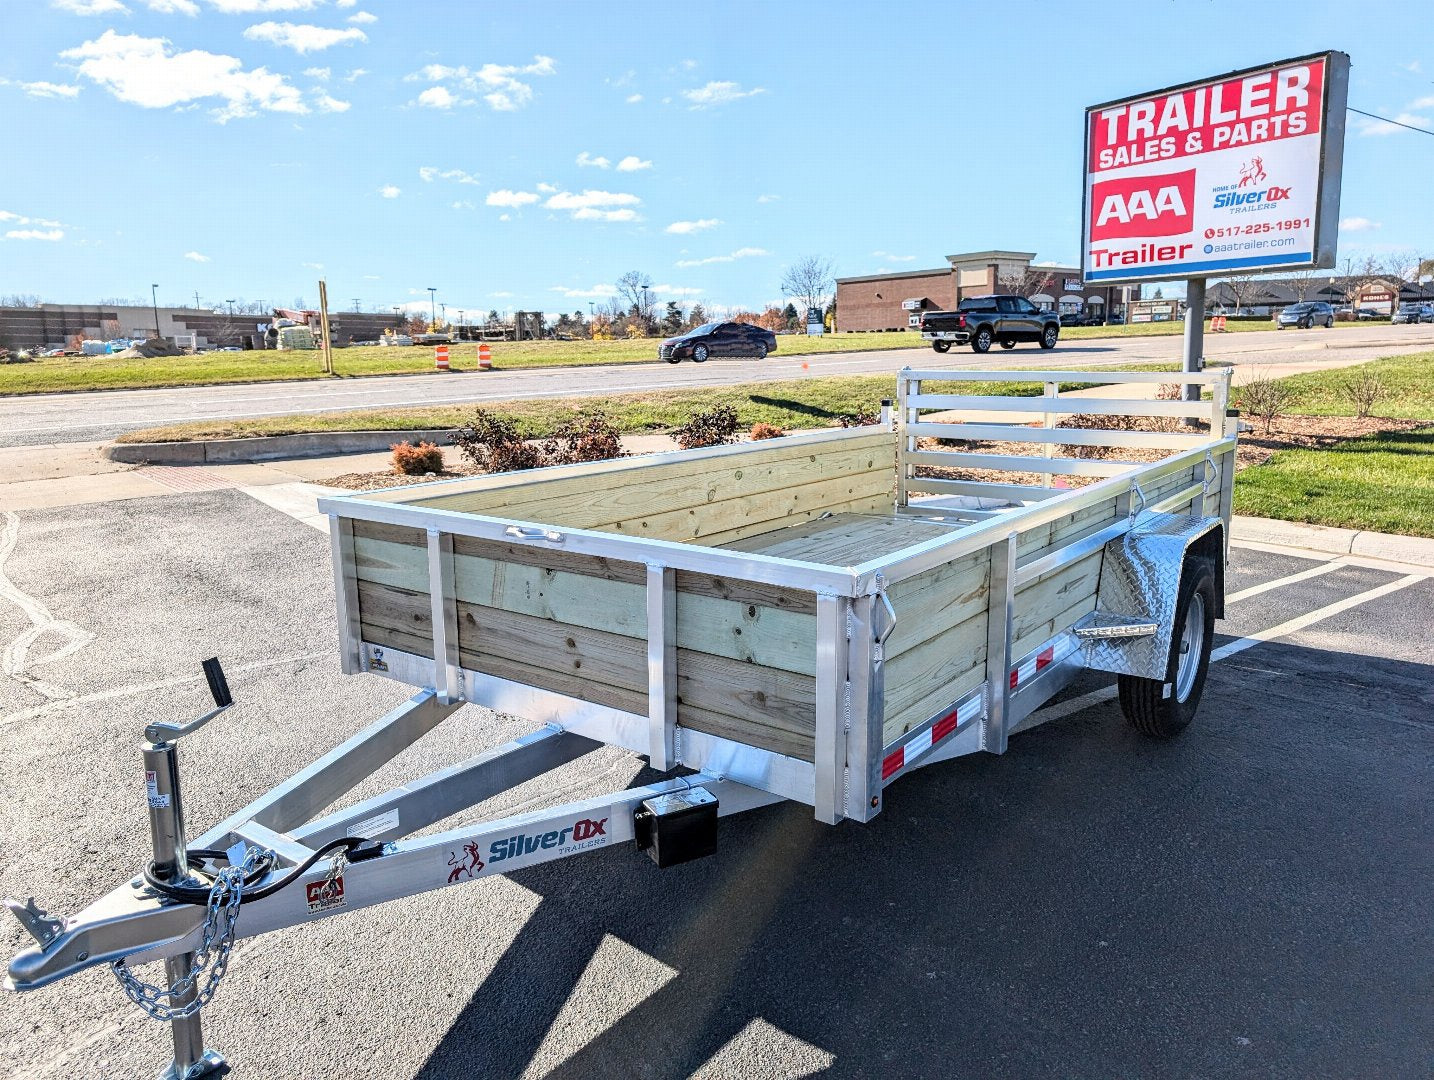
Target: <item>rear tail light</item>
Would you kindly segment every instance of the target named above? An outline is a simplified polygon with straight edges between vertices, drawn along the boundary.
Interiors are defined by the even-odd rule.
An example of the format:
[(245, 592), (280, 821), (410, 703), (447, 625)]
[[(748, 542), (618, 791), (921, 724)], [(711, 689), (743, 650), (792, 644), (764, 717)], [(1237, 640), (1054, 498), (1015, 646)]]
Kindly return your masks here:
[(967, 323), (966, 316), (963, 314), (959, 316), (959, 324), (960, 328), (966, 328)]

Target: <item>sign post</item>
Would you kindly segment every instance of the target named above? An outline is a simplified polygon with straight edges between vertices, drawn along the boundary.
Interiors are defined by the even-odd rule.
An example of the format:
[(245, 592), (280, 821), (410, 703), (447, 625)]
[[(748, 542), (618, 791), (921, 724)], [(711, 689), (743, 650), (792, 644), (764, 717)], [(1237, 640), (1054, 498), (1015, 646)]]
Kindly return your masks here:
[[(1346, 53), (1327, 52), (1258, 67), (1091, 107), (1087, 110), (1082, 242), (1084, 278), (1087, 282), (1126, 283), (1186, 278), (1187, 299), (1183, 368), (1188, 373), (1202, 367), (1206, 278), (1220, 274), (1335, 267), (1349, 66)], [(1199, 388), (1186, 386), (1187, 400)]]

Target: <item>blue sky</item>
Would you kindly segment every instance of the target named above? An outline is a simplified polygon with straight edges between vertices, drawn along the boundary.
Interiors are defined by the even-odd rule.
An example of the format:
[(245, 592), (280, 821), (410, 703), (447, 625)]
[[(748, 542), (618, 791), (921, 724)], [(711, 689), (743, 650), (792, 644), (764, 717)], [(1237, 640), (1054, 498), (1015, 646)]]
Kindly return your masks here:
[[(1331, 47), (1352, 55), (1351, 106), (1434, 128), (1434, 20), (1410, 12), (1361, 15), (1347, 3), (1262, 6), (1240, 3), (1004, 3), (690, 3), (659, 7), (398, 0), (5, 0), (0, 5), (0, 139), (8, 161), (0, 198), (0, 294), (30, 293), (58, 303), (159, 294), (161, 304), (314, 300), (323, 275), (334, 307), (427, 304), (430, 285), (451, 310), (588, 310), (626, 270), (646, 273), (660, 299), (754, 308), (779, 299), (783, 267), (809, 254), (830, 257), (839, 276), (940, 266), (949, 253), (1003, 246), (1074, 265), (1078, 252), (1083, 109), (1090, 104)], [(1339, 257), (1434, 251), (1434, 137), (1350, 117)]]

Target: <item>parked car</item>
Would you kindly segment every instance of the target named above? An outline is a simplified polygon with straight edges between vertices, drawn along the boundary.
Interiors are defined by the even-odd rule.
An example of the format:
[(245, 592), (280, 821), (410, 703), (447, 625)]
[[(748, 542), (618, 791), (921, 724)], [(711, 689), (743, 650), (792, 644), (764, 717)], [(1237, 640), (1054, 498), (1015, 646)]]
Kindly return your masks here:
[(710, 357), (747, 356), (762, 359), (777, 349), (776, 336), (772, 331), (751, 324), (734, 322), (710, 322), (697, 327), (687, 333), (664, 340), (659, 346), (658, 358), (674, 364), (687, 357), (696, 362), (704, 362)]
[(1405, 303), (1400, 305), (1390, 321), (1394, 324), (1417, 324), (1423, 322), (1434, 323), (1434, 304), (1424, 303)]
[(1288, 326), (1295, 326), (1305, 330), (1317, 324), (1332, 328), (1334, 321), (1334, 311), (1330, 304), (1323, 302), (1302, 302), (1284, 307), (1276, 316), (1277, 329), (1282, 329)]
[(1359, 308), (1356, 313), (1357, 319), (1366, 321), (1382, 319), (1389, 317), (1385, 314), (1375, 309), (1367, 308)]

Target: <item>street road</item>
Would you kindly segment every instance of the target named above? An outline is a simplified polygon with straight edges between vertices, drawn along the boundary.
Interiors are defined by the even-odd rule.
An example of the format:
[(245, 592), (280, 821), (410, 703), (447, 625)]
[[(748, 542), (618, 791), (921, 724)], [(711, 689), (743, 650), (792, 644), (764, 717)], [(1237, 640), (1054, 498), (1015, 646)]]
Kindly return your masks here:
[[(771, 1080), (816, 1075), (844, 1078), (1206, 1076), (1426, 1076), (1434, 1033), (1427, 983), (1433, 969), (1434, 699), (1434, 579), (1400, 566), (1236, 547), (1218, 653), (1195, 726), (1174, 742), (1145, 741), (1127, 728), (1101, 677), (1087, 677), (1001, 757), (977, 755), (919, 770), (889, 788), (884, 813), (867, 825), (820, 826), (805, 807), (782, 804), (723, 820), (716, 856), (664, 871), (627, 845), (247, 940), (235, 948), (227, 979), (203, 1015), (208, 1042), (230, 1057), (236, 1080), (309, 1080), (314, 1077)], [(66, 915), (131, 878), (149, 855), (139, 744), (146, 721), (187, 718), (206, 707), (199, 661), (223, 656), (238, 705), (184, 742), (180, 757), (193, 836), (404, 699), (408, 690), (374, 675), (339, 675), (326, 537), (233, 490), (0, 515), (0, 837), (0, 890)], [(35, 1079), (152, 1077), (168, 1062), (169, 1034), (125, 1002), (108, 971), (96, 969), (0, 1006), (0, 1075)], [(524, 722), (468, 705), (353, 794), (359, 799), (519, 734)], [(487, 815), (552, 805), (651, 779), (635, 756), (607, 749), (489, 803)], [(28, 941), (8, 919), (0, 930), (1, 957)]]
[[(817, 376), (895, 372), (905, 366), (988, 368), (1048, 366), (1065, 367), (1180, 359), (1181, 337), (1123, 338), (1065, 342), (1051, 353), (1031, 346), (980, 357), (965, 348), (940, 356), (925, 348), (787, 357), (777, 354), (765, 360), (714, 360), (701, 365), (688, 362), (502, 371), (502, 346), (495, 346), (497, 370), (489, 373), (433, 374), (222, 386), (0, 397), (0, 447), (109, 439), (123, 432), (169, 423), (379, 407), (393, 407), (603, 394), (683, 387), (715, 386)], [(1206, 334), (1206, 357), (1246, 365), (1289, 363), (1348, 364), (1395, 353), (1434, 348), (1434, 329), (1420, 325), (1258, 333)]]

